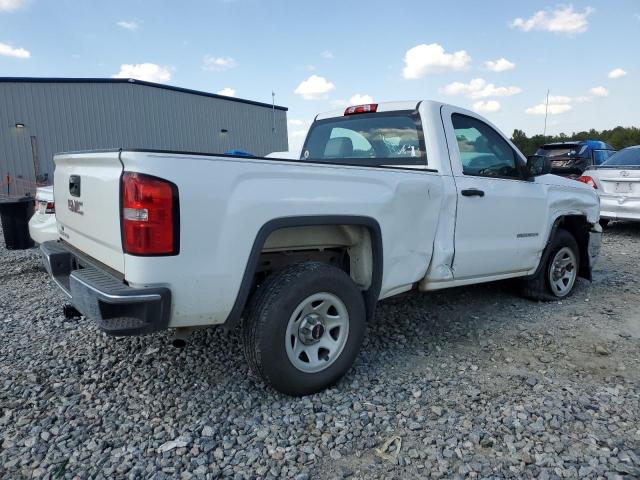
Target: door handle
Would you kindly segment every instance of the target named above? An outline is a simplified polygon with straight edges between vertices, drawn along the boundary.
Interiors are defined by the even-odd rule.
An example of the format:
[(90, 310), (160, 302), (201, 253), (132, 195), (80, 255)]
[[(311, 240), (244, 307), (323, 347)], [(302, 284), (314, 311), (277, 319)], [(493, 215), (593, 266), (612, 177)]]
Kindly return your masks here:
[(470, 189), (465, 189), (461, 191), (461, 195), (469, 197), (474, 196), (484, 197), (485, 193), (484, 191), (477, 189), (474, 188)]

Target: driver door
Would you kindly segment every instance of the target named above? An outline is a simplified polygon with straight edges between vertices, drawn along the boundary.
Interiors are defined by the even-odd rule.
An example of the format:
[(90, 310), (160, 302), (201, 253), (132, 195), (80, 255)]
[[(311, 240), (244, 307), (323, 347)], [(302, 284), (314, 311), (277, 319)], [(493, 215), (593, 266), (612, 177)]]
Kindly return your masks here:
[(493, 126), (468, 112), (457, 112), (450, 107), (443, 107), (442, 113), (448, 142), (453, 175), (457, 191), (457, 208), (454, 245), (455, 251), (453, 266), (454, 278), (460, 280), (482, 277), (515, 274), (536, 268), (542, 246), (547, 218), (545, 185), (524, 179), (523, 174), (525, 162), (521, 155)]

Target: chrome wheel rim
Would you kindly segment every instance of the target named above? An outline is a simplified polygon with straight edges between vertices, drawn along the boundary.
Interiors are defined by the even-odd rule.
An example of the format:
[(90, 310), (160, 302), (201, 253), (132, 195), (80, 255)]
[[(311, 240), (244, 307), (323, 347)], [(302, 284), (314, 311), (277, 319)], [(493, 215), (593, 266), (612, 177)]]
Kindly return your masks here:
[(303, 300), (296, 308), (288, 321), (285, 338), (285, 345), (288, 358), (294, 367), (301, 371), (308, 373), (315, 373), (326, 369), (338, 359), (346, 344), (349, 333), (349, 316), (345, 304), (335, 295), (325, 292), (321, 292), (310, 296)]
[(558, 297), (564, 297), (570, 292), (573, 287), (577, 277), (577, 261), (575, 253), (569, 247), (563, 247), (555, 255), (549, 269), (549, 279), (552, 291)]

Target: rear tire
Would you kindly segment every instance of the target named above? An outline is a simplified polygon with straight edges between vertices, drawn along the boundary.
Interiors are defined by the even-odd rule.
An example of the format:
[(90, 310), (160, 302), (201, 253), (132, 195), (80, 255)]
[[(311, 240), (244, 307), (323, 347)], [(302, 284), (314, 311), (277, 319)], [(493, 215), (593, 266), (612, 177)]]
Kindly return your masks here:
[(578, 245), (574, 237), (568, 231), (558, 228), (548, 248), (541, 259), (542, 265), (536, 274), (523, 282), (522, 292), (524, 296), (534, 300), (545, 301), (559, 300), (567, 297), (573, 293), (578, 277), (580, 257)]
[(289, 266), (271, 275), (257, 291), (251, 300), (243, 322), (244, 353), (251, 370), (273, 388), (288, 395), (299, 396), (315, 393), (333, 385), (349, 370), (359, 351), (365, 333), (366, 313), (362, 292), (345, 272), (329, 265), (317, 262), (307, 262)]
[(610, 221), (610, 219), (606, 219), (602, 218), (599, 221), (599, 223), (603, 229), (607, 227), (609, 225)]

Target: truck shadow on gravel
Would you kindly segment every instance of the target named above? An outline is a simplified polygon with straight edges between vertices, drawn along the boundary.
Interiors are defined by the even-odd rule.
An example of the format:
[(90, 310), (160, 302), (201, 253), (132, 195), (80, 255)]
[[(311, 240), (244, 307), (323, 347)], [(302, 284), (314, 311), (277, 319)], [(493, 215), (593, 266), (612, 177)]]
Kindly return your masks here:
[[(596, 270), (594, 284), (581, 280), (574, 294), (563, 302), (548, 304), (536, 303), (520, 297), (514, 281), (495, 282), (426, 293), (411, 293), (379, 303), (375, 320), (369, 325), (365, 341), (355, 366), (340, 384), (341, 388), (349, 384), (361, 368), (381, 372), (392, 362), (413, 364), (419, 369), (424, 362), (415, 359), (436, 359), (442, 352), (481, 353), (488, 348), (493, 335), (505, 335), (500, 330), (511, 331), (516, 324), (522, 330), (539, 322), (544, 314), (552, 310), (571, 309), (599, 287), (616, 287), (620, 285), (620, 270)], [(164, 333), (140, 338), (121, 338), (103, 337), (102, 345), (118, 358), (140, 368), (152, 368), (159, 379), (171, 377), (181, 372), (199, 384), (218, 385), (229, 383), (253, 381), (244, 360), (238, 329), (228, 333), (216, 328), (197, 330), (190, 336), (186, 349), (178, 350), (170, 345), (168, 335)], [(640, 236), (640, 225), (615, 222), (607, 229), (606, 241), (619, 241), (628, 236)], [(41, 273), (40, 266), (33, 266), (15, 273)], [(88, 320), (82, 320), (91, 331), (90, 335), (102, 336)], [(215, 368), (224, 365), (235, 365), (233, 374), (226, 368)], [(280, 395), (269, 389), (269, 394)]]
[[(535, 304), (518, 297), (514, 285), (508, 282), (497, 282), (432, 293), (413, 293), (379, 303), (374, 321), (369, 324), (364, 343), (354, 369), (339, 384), (339, 388), (345, 388), (356, 376), (360, 368), (383, 370), (391, 359), (406, 357), (425, 356), (445, 349), (449, 350), (470, 345), (480, 346), (479, 335), (490, 325), (496, 327), (505, 323), (514, 315)], [(219, 355), (222, 351), (229, 361), (242, 362), (237, 368), (245, 370), (239, 329), (226, 333), (216, 327), (194, 332), (183, 352), (168, 353), (177, 363), (189, 362), (188, 357)], [(209, 382), (235, 381), (228, 371), (210, 371), (206, 374)], [(274, 390), (268, 389), (270, 393), (287, 398)], [(577, 290), (582, 290), (586, 286), (581, 284)], [(503, 309), (497, 315), (496, 309)], [(207, 359), (199, 357), (202, 362)], [(215, 364), (221, 360), (217, 358)]]
[[(543, 312), (556, 311), (565, 303), (565, 309), (580, 301), (589, 294), (592, 284), (580, 279), (574, 294), (563, 302), (541, 303), (531, 301), (520, 296), (517, 281), (502, 281), (424, 293), (411, 293), (380, 302), (375, 318), (368, 326), (367, 333), (359, 356), (354, 367), (337, 386), (346, 389), (361, 369), (382, 374), (390, 362), (409, 365), (418, 369), (430, 358), (435, 360), (444, 353), (480, 354), (488, 349), (492, 340), (498, 340), (518, 325), (520, 330), (535, 326), (543, 316)], [(228, 333), (212, 328), (194, 332), (184, 352), (169, 353), (178, 364), (187, 361), (187, 357), (204, 355), (209, 356), (225, 352), (225, 356), (243, 364), (235, 368), (246, 369), (238, 329)], [(227, 378), (228, 371), (208, 371), (208, 382), (234, 381), (232, 377)], [(270, 393), (280, 396), (277, 392), (268, 389)]]
[[(465, 356), (478, 362), (497, 356), (504, 361), (518, 355), (537, 364), (549, 363), (548, 358), (580, 361), (575, 352), (582, 352), (584, 356), (591, 359), (595, 343), (602, 341), (602, 334), (579, 342), (574, 331), (569, 337), (566, 330), (586, 313), (590, 316), (592, 308), (588, 297), (602, 293), (603, 288), (618, 288), (622, 270), (608, 267), (596, 270), (593, 285), (581, 279), (573, 296), (561, 302), (538, 303), (519, 297), (513, 281), (506, 281), (463, 287), (436, 292), (410, 294), (380, 302), (374, 321), (370, 324), (362, 349), (354, 367), (338, 385), (340, 389), (351, 390), (350, 385), (364, 372), (384, 378), (390, 364), (405, 368), (407, 372), (420, 370), (452, 354)], [(168, 334), (161, 334), (138, 338), (103, 338), (97, 330), (89, 333), (103, 339), (99, 343), (113, 356), (132, 367), (145, 370), (160, 382), (173, 382), (176, 375), (202, 389), (208, 386), (256, 389), (268, 397), (288, 398), (264, 386), (251, 376), (244, 359), (238, 330), (226, 333), (220, 329), (210, 328), (194, 332), (183, 351), (170, 346)], [(616, 243), (625, 237), (640, 234), (640, 227), (634, 224), (613, 223), (607, 231), (606, 242)], [(566, 341), (575, 340), (581, 345), (562, 348), (562, 341), (552, 340), (553, 347), (531, 340), (532, 333), (538, 330), (560, 335)], [(560, 355), (545, 356), (544, 350), (562, 351)], [(604, 310), (599, 313), (611, 320), (616, 315)], [(635, 288), (630, 279), (624, 278), (628, 288)], [(591, 369), (600, 374), (600, 362)], [(96, 329), (84, 320), (91, 331)], [(517, 352), (519, 344), (526, 346)], [(608, 308), (598, 301), (601, 309)]]

